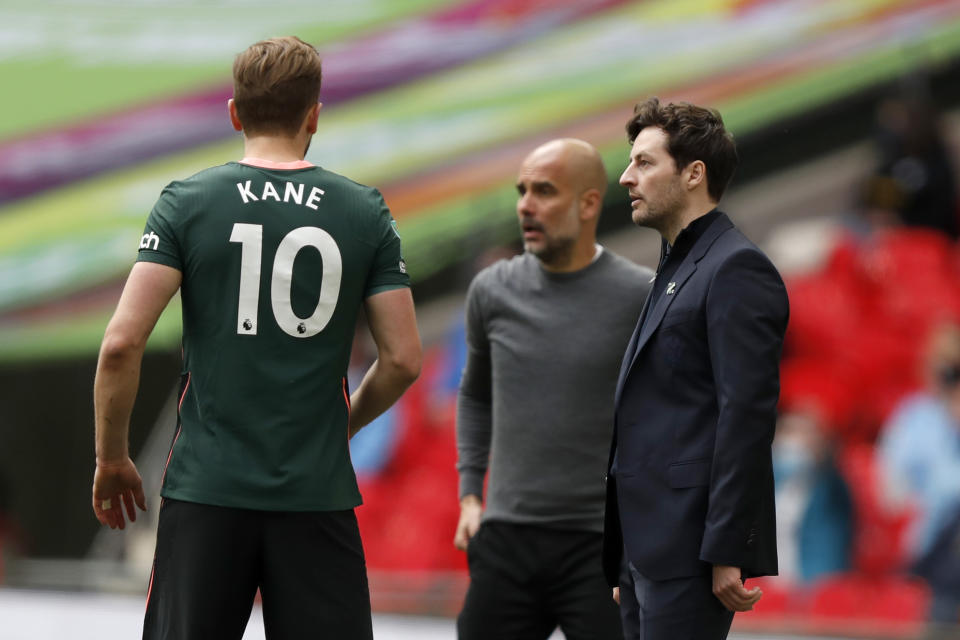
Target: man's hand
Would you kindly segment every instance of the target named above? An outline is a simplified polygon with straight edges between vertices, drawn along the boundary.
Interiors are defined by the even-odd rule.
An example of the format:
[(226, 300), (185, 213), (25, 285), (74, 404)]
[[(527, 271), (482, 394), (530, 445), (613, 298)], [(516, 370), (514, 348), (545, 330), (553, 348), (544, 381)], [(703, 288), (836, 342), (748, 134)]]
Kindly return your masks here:
[(763, 595), (758, 586), (750, 590), (746, 590), (741, 579), (741, 571), (739, 567), (719, 565), (713, 565), (713, 593), (729, 611), (740, 612), (752, 610), (754, 605)]
[(620, 588), (618, 587), (613, 587), (612, 590), (612, 596), (614, 601), (619, 605), (620, 603)]
[(100, 351), (94, 383), (95, 445), (97, 465), (94, 479), (92, 501), (95, 515), (102, 524), (121, 529), (125, 528), (124, 505), (131, 523), (136, 517), (134, 502), (142, 509), (147, 510), (140, 476), (128, 453), (129, 420), (139, 384), (140, 365), (146, 342), (164, 308), (180, 286), (182, 275), (178, 269), (157, 263), (137, 262), (131, 270), (116, 310), (106, 329)]
[(116, 462), (98, 462), (93, 482), (93, 509), (97, 518), (102, 524), (121, 529), (125, 528), (124, 506), (131, 523), (137, 519), (134, 503), (142, 510), (146, 511), (146, 503), (141, 478), (132, 460), (127, 458)]
[(457, 526), (454, 539), (454, 544), (456, 548), (462, 551), (466, 551), (469, 541), (476, 533), (479, 527), (483, 508), (481, 500), (477, 495), (466, 495), (461, 500), (461, 513)]

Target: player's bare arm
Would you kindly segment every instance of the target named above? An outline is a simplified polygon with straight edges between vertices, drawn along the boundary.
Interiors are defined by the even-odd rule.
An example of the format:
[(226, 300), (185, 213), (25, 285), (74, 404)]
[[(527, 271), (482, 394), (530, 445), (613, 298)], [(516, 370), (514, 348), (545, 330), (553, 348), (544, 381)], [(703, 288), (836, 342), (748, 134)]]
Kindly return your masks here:
[(131, 270), (116, 310), (106, 329), (99, 356), (94, 387), (96, 468), (93, 486), (93, 509), (98, 520), (109, 527), (123, 529), (125, 525), (124, 506), (131, 523), (136, 519), (135, 504), (145, 511), (146, 504), (139, 474), (129, 455), (128, 442), (130, 416), (137, 392), (142, 357), (147, 340), (163, 310), (180, 285), (181, 271), (158, 263), (137, 262)]
[(351, 395), (351, 409), (349, 432), (351, 437), (364, 426), (388, 409), (417, 378), (421, 368), (422, 352), (416, 320), (412, 295), (408, 287), (386, 291), (369, 296), (365, 302), (365, 309), (371, 333), (377, 346), (378, 357), (367, 372), (358, 388)]

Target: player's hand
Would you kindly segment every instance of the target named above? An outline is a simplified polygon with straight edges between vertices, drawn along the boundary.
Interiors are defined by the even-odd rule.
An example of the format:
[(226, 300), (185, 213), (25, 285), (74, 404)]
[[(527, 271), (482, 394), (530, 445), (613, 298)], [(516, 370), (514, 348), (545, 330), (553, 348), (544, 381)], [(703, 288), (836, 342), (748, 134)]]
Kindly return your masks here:
[(612, 590), (612, 597), (615, 602), (619, 605), (620, 603), (620, 588), (618, 587), (613, 587)]
[(136, 520), (135, 504), (142, 510), (146, 511), (146, 503), (141, 478), (132, 460), (128, 459), (112, 462), (102, 462), (98, 461), (93, 484), (93, 510), (99, 522), (112, 528), (125, 529), (124, 507), (131, 523)]
[(754, 605), (762, 596), (762, 592), (759, 587), (755, 587), (749, 591), (745, 588), (741, 579), (741, 571), (739, 567), (719, 565), (713, 565), (713, 593), (729, 611), (740, 612), (752, 610)]
[(479, 527), (483, 510), (483, 506), (480, 498), (475, 495), (466, 495), (461, 500), (461, 513), (457, 526), (454, 539), (454, 546), (461, 551), (466, 551), (469, 541), (476, 533)]

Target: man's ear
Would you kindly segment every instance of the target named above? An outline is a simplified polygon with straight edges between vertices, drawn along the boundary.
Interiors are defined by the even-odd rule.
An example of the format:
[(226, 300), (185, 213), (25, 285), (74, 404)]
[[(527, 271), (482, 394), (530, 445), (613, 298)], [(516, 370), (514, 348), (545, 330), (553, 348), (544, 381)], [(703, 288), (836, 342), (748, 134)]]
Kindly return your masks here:
[(602, 204), (603, 198), (599, 190), (594, 187), (583, 192), (580, 197), (580, 205), (579, 216), (582, 221), (587, 221), (598, 217), (602, 208)]
[(230, 98), (228, 101), (228, 111), (230, 120), (233, 127), (236, 131), (243, 131), (243, 126), (238, 116), (234, 99)]
[(306, 129), (309, 134), (314, 134), (317, 130), (319, 113), (323, 105), (321, 102), (317, 102), (308, 110), (306, 118)]
[(235, 103), (235, 100), (232, 98), (228, 100), (228, 111), (230, 120), (233, 127), (236, 131), (243, 131), (243, 126), (238, 116)]
[(705, 163), (701, 160), (694, 160), (684, 169), (686, 186), (690, 190), (694, 189), (703, 184), (705, 187), (707, 178)]

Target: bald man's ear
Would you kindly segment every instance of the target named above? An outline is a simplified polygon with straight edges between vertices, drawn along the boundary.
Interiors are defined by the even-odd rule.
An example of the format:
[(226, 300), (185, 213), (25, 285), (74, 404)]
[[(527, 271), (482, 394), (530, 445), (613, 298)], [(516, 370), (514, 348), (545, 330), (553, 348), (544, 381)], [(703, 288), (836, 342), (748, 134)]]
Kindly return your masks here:
[(583, 192), (580, 197), (580, 211), (579, 216), (581, 220), (585, 222), (589, 220), (598, 218), (602, 209), (603, 200), (603, 196), (599, 189), (593, 188)]

